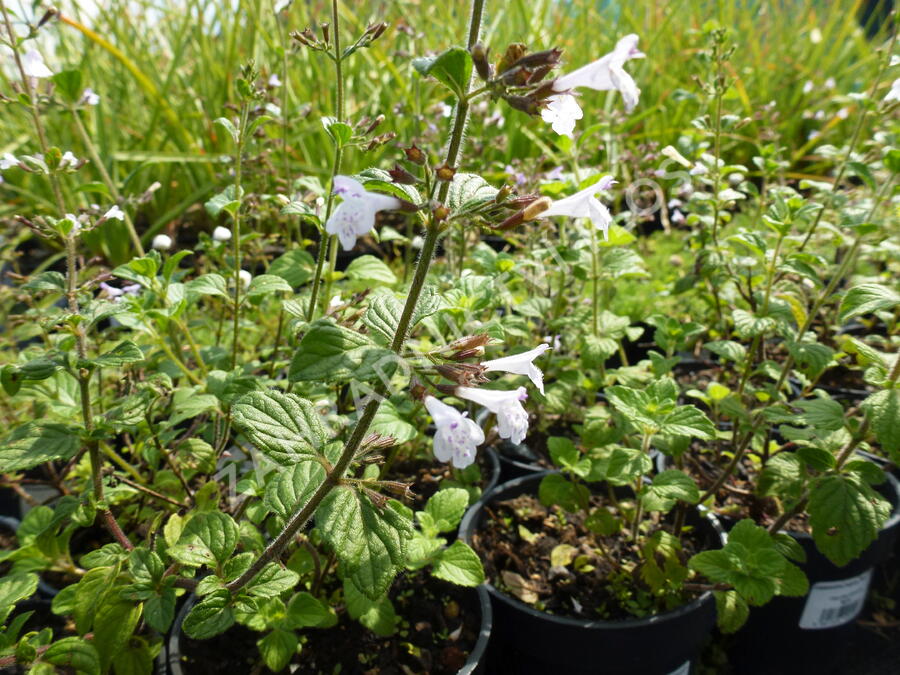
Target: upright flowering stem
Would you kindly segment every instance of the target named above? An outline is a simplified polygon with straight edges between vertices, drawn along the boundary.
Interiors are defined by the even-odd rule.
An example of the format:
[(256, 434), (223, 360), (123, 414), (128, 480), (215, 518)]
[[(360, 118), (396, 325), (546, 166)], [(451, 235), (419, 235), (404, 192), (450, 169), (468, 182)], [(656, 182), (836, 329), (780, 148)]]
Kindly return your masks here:
[[(325, 497), (339, 484), (366, 435), (378, 410), (382, 396), (386, 393), (387, 384), (381, 380), (374, 388), (374, 393), (365, 406), (345, 444), (341, 455), (323, 482), (306, 504), (287, 521), (283, 529), (259, 556), (245, 573), (225, 586), (234, 594), (252, 580), (268, 562), (275, 559), (308, 521)], [(399, 355), (406, 340), (413, 315), (423, 288), (441, 230), (439, 224), (432, 220), (428, 226), (422, 249), (402, 312), (390, 346), (391, 350)], [(456, 109), (456, 115), (446, 157), (446, 165), (455, 166), (458, 160), (468, 108), (460, 102)], [(472, 0), (472, 9), (469, 39), (472, 44), (477, 40), (485, 0)], [(446, 200), (449, 183), (442, 183), (440, 190), (442, 205)]]
[[(838, 190), (859, 138), (869, 111), (864, 107), (859, 115), (846, 153), (840, 165), (834, 181), (828, 194), (826, 202), (818, 212), (815, 219), (806, 234), (797, 251), (799, 253), (803, 251), (818, 228), (825, 210), (831, 203), (834, 195)], [(889, 45), (886, 50), (886, 56), (882, 59), (880, 68), (869, 90), (869, 100), (873, 99), (885, 72), (891, 61), (894, 47), (897, 36), (897, 30), (893, 30)]]
[[(18, 50), (16, 37), (5, 2), (0, 1), (0, 7), (16, 65), (30, 102), (29, 108), (42, 153), (46, 158), (49, 153), (49, 148), (41, 119), (38, 103), (38, 94), (32, 79), (26, 73)], [(99, 443), (98, 439), (91, 439), (86, 443), (90, 462), (93, 492), (103, 523), (116, 540), (126, 549), (132, 549), (133, 545), (122, 531), (110, 510), (104, 506), (104, 493)], [(77, 295), (77, 265), (76, 232), (71, 232), (65, 236), (67, 300), (69, 312), (76, 316), (80, 311)], [(90, 389), (91, 372), (86, 368), (79, 368), (76, 373), (80, 391), (82, 422), (89, 437), (94, 428)], [(59, 218), (65, 218), (67, 211), (58, 177), (55, 171), (49, 171), (48, 177), (57, 207)], [(73, 328), (76, 344), (76, 352), (80, 360), (87, 359), (87, 341), (82, 323)]]
[[(121, 198), (118, 188), (106, 169), (86, 129), (77, 109), (73, 106), (69, 108), (75, 121), (77, 129), (87, 152), (98, 171), (104, 184), (118, 204)], [(128, 212), (123, 210), (123, 218), (127, 228), (137, 256), (143, 257), (145, 252), (133, 222)]]
[[(307, 321), (313, 321), (326, 253), (326, 246), (329, 250), (329, 268), (326, 277), (323, 306), (327, 307), (330, 296), (336, 265), (338, 244), (338, 236), (329, 236), (323, 231), (321, 235), (311, 298), (307, 313)], [(334, 51), (333, 58), (335, 65), (336, 82), (335, 89), (335, 107), (336, 119), (342, 123), (344, 119), (344, 98), (342, 60), (342, 55), (340, 39), (340, 21), (337, 0), (332, 0), (332, 26), (334, 41)], [(334, 204), (335, 177), (341, 172), (342, 154), (343, 150), (340, 143), (335, 142), (335, 152), (333, 161), (326, 207), (325, 221), (331, 216)]]
[(243, 101), (241, 108), (241, 113), (235, 160), (235, 198), (239, 204), (233, 215), (233, 223), (232, 244), (234, 291), (233, 325), (231, 369), (236, 368), (239, 345), (239, 335), (241, 292), (242, 288), (240, 239), (241, 233), (241, 210), (242, 160), (249, 113), (249, 102)]

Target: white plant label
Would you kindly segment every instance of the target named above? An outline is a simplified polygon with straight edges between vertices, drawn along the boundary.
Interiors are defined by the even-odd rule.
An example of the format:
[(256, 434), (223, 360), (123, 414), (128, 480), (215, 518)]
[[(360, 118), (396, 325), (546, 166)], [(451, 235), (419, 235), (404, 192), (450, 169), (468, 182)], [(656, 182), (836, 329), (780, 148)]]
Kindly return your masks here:
[(691, 662), (689, 659), (675, 670), (670, 672), (668, 675), (689, 675), (691, 667)]
[(845, 580), (815, 583), (811, 588), (799, 624), (800, 629), (826, 629), (842, 625), (855, 619), (863, 608), (872, 574), (871, 569), (859, 575)]

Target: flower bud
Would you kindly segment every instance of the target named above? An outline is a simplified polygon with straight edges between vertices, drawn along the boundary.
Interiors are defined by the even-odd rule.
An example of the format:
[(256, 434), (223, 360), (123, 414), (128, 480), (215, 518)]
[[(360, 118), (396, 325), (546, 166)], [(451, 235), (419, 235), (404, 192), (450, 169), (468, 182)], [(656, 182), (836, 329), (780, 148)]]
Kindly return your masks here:
[(548, 197), (540, 197), (529, 204), (524, 208), (511, 216), (496, 226), (496, 229), (503, 230), (511, 229), (523, 223), (534, 219), (551, 206), (552, 200)]
[(527, 47), (522, 43), (513, 43), (508, 46), (503, 56), (498, 64), (498, 73), (502, 74), (508, 70), (520, 59), (527, 53)]
[(393, 182), (401, 184), (412, 185), (417, 183), (416, 177), (398, 164), (395, 164), (394, 168), (388, 172)]
[(330, 43), (330, 23), (322, 23), (321, 28), (324, 43), (327, 45)]
[(488, 344), (491, 339), (490, 335), (483, 333), (465, 336), (449, 343), (445, 349), (447, 351), (458, 351), (471, 349), (482, 348)]
[(562, 52), (559, 48), (554, 48), (549, 50), (524, 55), (515, 61), (510, 68), (520, 67), (525, 68), (553, 67), (559, 64)]
[(224, 242), (228, 241), (232, 238), (232, 234), (230, 230), (222, 226), (217, 226), (214, 230), (212, 235), (213, 240), (220, 242)]
[(158, 234), (153, 238), (152, 243), (152, 248), (156, 250), (163, 251), (171, 249), (173, 242), (172, 238), (165, 234)]
[(545, 65), (547, 66), (542, 66), (535, 69), (531, 72), (528, 78), (528, 84), (535, 84), (541, 82), (551, 71), (555, 66)]
[(489, 50), (481, 42), (474, 44), (470, 51), (476, 70), (480, 78), (485, 81), (489, 81), (492, 77), (492, 68), (489, 62)]
[(40, 28), (50, 20), (50, 19), (59, 14), (59, 10), (55, 7), (50, 7), (44, 14), (38, 23), (36, 28)]
[(484, 375), (484, 368), (478, 365), (455, 363), (445, 363), (436, 366), (437, 372), (447, 379), (463, 386), (474, 386), (489, 380)]
[(440, 205), (434, 209), (433, 214), (435, 222), (443, 222), (448, 217), (450, 213), (449, 209), (446, 206)]
[(507, 95), (503, 97), (509, 105), (515, 109), (522, 111), (530, 115), (536, 115), (539, 111), (539, 107), (535, 99), (529, 96), (521, 96)]
[(512, 194), (512, 190), (511, 186), (507, 185), (503, 185), (498, 191), (495, 197), (494, 202), (499, 204), (507, 200), (508, 197)]
[(365, 33), (371, 41), (378, 39), (385, 31), (389, 24), (385, 22), (380, 22), (378, 23), (374, 23), (368, 26)]
[(452, 181), (456, 173), (456, 169), (446, 164), (436, 167), (435, 172), (437, 180), (447, 182)]
[(423, 151), (414, 144), (408, 148), (404, 148), (404, 151), (408, 160), (417, 165), (424, 165), (427, 159)]
[(380, 114), (368, 125), (363, 133), (367, 135), (371, 133), (385, 120), (385, 114)]

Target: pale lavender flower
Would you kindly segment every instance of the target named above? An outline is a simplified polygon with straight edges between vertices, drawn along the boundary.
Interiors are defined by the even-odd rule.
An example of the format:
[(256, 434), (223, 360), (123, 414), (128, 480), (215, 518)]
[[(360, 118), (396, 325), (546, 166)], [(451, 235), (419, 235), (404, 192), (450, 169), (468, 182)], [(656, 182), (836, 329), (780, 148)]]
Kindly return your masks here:
[(19, 165), (19, 160), (15, 156), (10, 153), (4, 153), (0, 161), (0, 170), (6, 170), (10, 168), (15, 167)]
[(556, 94), (547, 98), (548, 105), (541, 110), (541, 116), (544, 121), (551, 124), (553, 131), (560, 135), (572, 138), (576, 121), (582, 119), (583, 112), (575, 97), (570, 94)]
[(277, 88), (282, 86), (282, 82), (277, 74), (274, 73), (270, 75), (267, 83), (270, 88)]
[(87, 105), (91, 106), (95, 106), (99, 104), (100, 100), (100, 96), (94, 92), (91, 88), (86, 88), (82, 95), (81, 102)]
[(887, 102), (894, 101), (900, 101), (900, 78), (893, 80), (891, 88), (884, 100)]
[(375, 214), (380, 210), (400, 209), (401, 201), (393, 197), (373, 192), (367, 192), (361, 184), (350, 177), (339, 175), (334, 178), (334, 193), (341, 196), (343, 200), (328, 219), (325, 228), (329, 234), (337, 235), (345, 251), (352, 250), (358, 238), (371, 230), (375, 222)]
[(434, 455), (440, 461), (451, 462), (454, 467), (462, 469), (472, 464), (475, 460), (478, 445), (484, 442), (485, 438), (483, 431), (477, 424), (455, 408), (444, 403), (432, 396), (426, 396), (424, 403), (436, 426), (436, 432), (434, 438)]
[(103, 215), (102, 220), (116, 219), (116, 220), (124, 221), (125, 214), (122, 210), (118, 205), (114, 205)]
[(553, 202), (548, 209), (541, 213), (541, 217), (560, 216), (567, 216), (575, 218), (589, 217), (594, 226), (602, 230), (606, 238), (609, 226), (612, 222), (612, 217), (608, 209), (595, 197), (596, 193), (610, 188), (615, 182), (611, 176), (605, 176), (588, 187), (568, 197)]
[(27, 52), (22, 58), (22, 66), (25, 73), (28, 77), (37, 78), (48, 78), (54, 76), (51, 70), (46, 66), (40, 53), (36, 50), (32, 49)]
[(528, 398), (525, 387), (520, 387), (512, 391), (503, 391), (459, 386), (454, 391), (455, 396), (477, 403), (495, 414), (497, 418), (498, 432), (501, 438), (508, 439), (515, 444), (521, 443), (527, 434), (528, 426), (528, 415), (521, 403)]
[(614, 50), (596, 61), (560, 77), (555, 80), (553, 87), (555, 92), (564, 92), (581, 87), (585, 87), (597, 90), (617, 90), (622, 94), (626, 112), (631, 112), (639, 101), (640, 91), (633, 79), (623, 68), (624, 64), (631, 59), (644, 57), (645, 55), (637, 49), (638, 35), (629, 34), (618, 41)]
[(547, 344), (542, 344), (533, 349), (522, 353), (487, 361), (480, 363), (487, 373), (497, 371), (516, 374), (527, 375), (540, 392), (544, 394), (543, 372), (532, 362), (551, 347)]
[(66, 151), (62, 156), (58, 165), (59, 169), (74, 168), (78, 165), (79, 161), (77, 157), (70, 151)]

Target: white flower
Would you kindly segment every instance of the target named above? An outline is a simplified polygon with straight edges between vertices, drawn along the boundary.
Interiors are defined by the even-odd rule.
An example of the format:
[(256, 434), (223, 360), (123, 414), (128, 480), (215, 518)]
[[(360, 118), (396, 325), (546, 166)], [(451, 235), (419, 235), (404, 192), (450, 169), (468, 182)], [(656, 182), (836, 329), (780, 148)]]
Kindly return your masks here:
[(116, 219), (121, 221), (124, 220), (125, 214), (119, 207), (118, 205), (114, 205), (103, 215), (102, 220)]
[(449, 118), (453, 111), (453, 107), (446, 103), (442, 102), (438, 104), (437, 108), (441, 116), (445, 118)]
[(884, 100), (887, 102), (894, 101), (900, 101), (900, 77), (893, 82), (890, 90), (886, 96)]
[(282, 87), (282, 82), (276, 73), (270, 75), (268, 82), (268, 87), (272, 88)]
[(576, 121), (582, 119), (583, 112), (574, 96), (567, 94), (556, 94), (547, 98), (548, 104), (541, 112), (541, 116), (544, 121), (551, 124), (553, 131), (562, 136), (572, 137)]
[(818, 44), (822, 41), (823, 37), (821, 30), (817, 27), (814, 27), (810, 34), (810, 41), (814, 44)]
[(645, 55), (637, 49), (638, 35), (629, 34), (618, 41), (614, 50), (596, 61), (556, 79), (553, 86), (555, 92), (565, 92), (580, 87), (585, 87), (597, 90), (618, 90), (622, 94), (626, 112), (631, 112), (639, 100), (640, 92), (633, 79), (623, 68), (626, 61), (635, 58), (643, 58)]
[(486, 372), (498, 371), (523, 375), (527, 375), (542, 394), (544, 393), (543, 372), (532, 362), (551, 347), (547, 344), (542, 344), (532, 350), (518, 354), (487, 361), (480, 363)]
[(339, 175), (334, 178), (334, 193), (342, 197), (343, 201), (334, 211), (328, 219), (325, 228), (328, 233), (338, 236), (345, 251), (352, 250), (355, 245), (357, 238), (369, 232), (374, 226), (376, 212), (381, 210), (398, 209), (401, 204), (400, 200), (386, 195), (366, 191), (362, 185), (350, 177)]
[(121, 288), (122, 289), (111, 286), (103, 281), (99, 285), (101, 289), (105, 291), (108, 297), (117, 303), (121, 301), (123, 295), (137, 295), (142, 287), (138, 284), (127, 285)]
[(224, 242), (229, 241), (232, 237), (232, 232), (228, 228), (221, 226), (216, 226), (212, 234), (212, 239), (218, 242)]
[(676, 208), (673, 212), (671, 216), (670, 221), (675, 224), (680, 224), (684, 223), (686, 219), (684, 215), (680, 210)]
[(15, 156), (10, 153), (4, 153), (0, 161), (0, 170), (6, 170), (13, 167), (18, 166), (19, 160)]
[(74, 168), (79, 162), (78, 158), (70, 151), (66, 151), (62, 156), (59, 163), (59, 169)]
[(22, 57), (22, 66), (25, 73), (28, 77), (39, 78), (50, 78), (53, 74), (45, 64), (41, 55), (37, 50), (30, 50)]
[(242, 287), (246, 290), (249, 286), (252, 280), (252, 276), (250, 272), (246, 270), (241, 269), (238, 274), (241, 281)]
[(426, 396), (424, 403), (429, 413), (434, 420), (437, 429), (434, 438), (434, 454), (437, 459), (444, 462), (450, 461), (454, 467), (462, 469), (473, 463), (475, 459), (477, 446), (485, 441), (485, 437), (483, 431), (475, 422), (453, 407), (444, 403), (432, 396)]
[(86, 88), (83, 93), (81, 100), (85, 104), (90, 106), (94, 106), (98, 105), (100, 100), (100, 96), (94, 92), (91, 88)]
[(168, 235), (164, 234), (158, 234), (153, 238), (152, 243), (152, 249), (163, 251), (168, 250), (173, 246), (173, 240)]
[(808, 94), (813, 91), (814, 85), (814, 84), (811, 80), (807, 80), (809, 81), (806, 81), (802, 89), (802, 90), (804, 94)]
[(836, 86), (836, 81), (834, 77), (829, 77), (825, 82), (824, 84), (827, 89), (834, 89)]
[(586, 217), (590, 218), (596, 228), (602, 229), (605, 238), (609, 227), (613, 219), (609, 211), (595, 196), (598, 191), (609, 189), (615, 182), (611, 176), (604, 176), (592, 185), (566, 198), (553, 202), (549, 208), (542, 213), (540, 217), (561, 216), (567, 216), (575, 218)]
[(498, 432), (501, 438), (509, 439), (513, 444), (520, 444), (524, 439), (528, 429), (528, 414), (522, 406), (522, 401), (527, 399), (526, 389), (522, 387), (512, 391), (504, 391), (458, 386), (453, 393), (460, 398), (472, 401), (486, 408), (497, 416)]
[(68, 212), (63, 219), (71, 222), (72, 224), (69, 234), (74, 236), (76, 234), (81, 231), (81, 224), (77, 216)]

